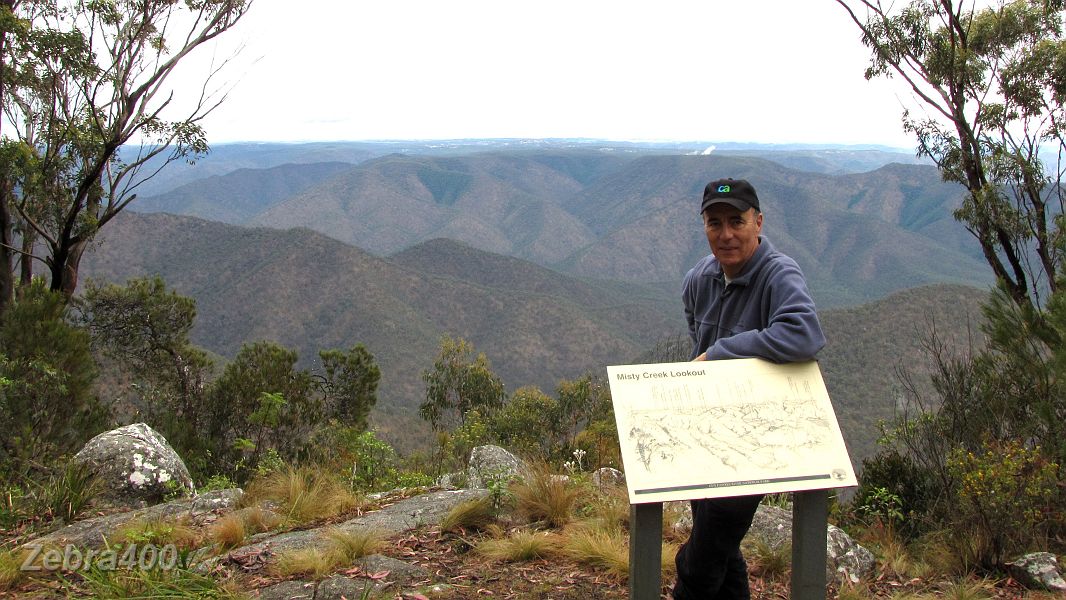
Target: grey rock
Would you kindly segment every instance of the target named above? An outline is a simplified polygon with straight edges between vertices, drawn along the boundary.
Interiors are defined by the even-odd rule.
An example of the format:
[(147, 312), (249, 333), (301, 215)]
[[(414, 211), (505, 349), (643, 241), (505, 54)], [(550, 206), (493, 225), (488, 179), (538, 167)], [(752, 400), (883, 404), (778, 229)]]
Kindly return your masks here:
[(491, 481), (505, 481), (521, 477), (524, 467), (521, 461), (513, 454), (501, 447), (492, 445), (478, 446), (472, 450), (467, 469), (467, 487), (472, 489), (486, 488)]
[(311, 600), (315, 598), (315, 583), (296, 581), (285, 581), (259, 590), (253, 597), (262, 600)]
[(381, 573), (388, 573), (381, 578), (334, 576), (321, 582), (315, 594), (315, 600), (336, 600), (361, 598), (368, 588), (374, 594), (380, 594), (401, 586), (405, 587), (414, 582), (427, 582), (432, 575), (424, 568), (382, 555), (371, 555), (358, 560), (355, 564), (367, 575)]
[(466, 473), (447, 473), (440, 476), (435, 483), (440, 487), (447, 490), (452, 490), (459, 489), (465, 486), (467, 478)]
[(43, 547), (73, 545), (82, 549), (98, 549), (104, 547), (106, 540), (110, 540), (119, 529), (128, 524), (137, 521), (176, 520), (187, 520), (195, 524), (202, 521), (209, 515), (230, 510), (239, 500), (242, 494), (241, 489), (212, 491), (190, 499), (182, 499), (124, 512), (86, 519), (62, 527), (28, 542), (23, 547), (38, 545)]
[(75, 464), (84, 465), (101, 480), (103, 487), (102, 497), (122, 506), (141, 506), (160, 502), (167, 495), (176, 492), (183, 497), (193, 496), (195, 489), (186, 465), (169, 444), (160, 434), (144, 423), (137, 423), (99, 434), (92, 439), (72, 458)]
[[(876, 566), (876, 559), (870, 551), (856, 542), (842, 530), (832, 524), (828, 526), (826, 545), (826, 580), (847, 579), (854, 583), (873, 574)], [(792, 545), (792, 512), (775, 506), (760, 505), (755, 515), (751, 528), (748, 533), (748, 539), (757, 539), (776, 549)], [(674, 527), (680, 532), (691, 530), (691, 513), (687, 506), (681, 505), (683, 516), (676, 521), (681, 525)]]
[[(436, 525), (457, 503), (486, 496), (487, 490), (457, 490), (453, 491), (440, 491), (401, 500), (384, 508), (332, 526), (343, 531), (372, 530), (384, 536), (390, 536), (427, 525)], [(326, 541), (319, 530), (302, 530), (256, 538), (256, 542), (234, 550), (231, 554), (257, 553), (269, 550), (275, 555), (280, 552), (321, 545), (325, 545)]]
[(1047, 552), (1029, 553), (1014, 561), (1007, 563), (1008, 569), (1011, 575), (1026, 587), (1032, 589), (1045, 589), (1050, 591), (1061, 592), (1066, 591), (1066, 584), (1060, 572), (1056, 555)]
[(593, 484), (600, 488), (622, 485), (625, 485), (625, 475), (619, 470), (609, 467), (602, 467), (594, 472), (592, 476)]
[(221, 510), (228, 510), (233, 508), (243, 496), (243, 490), (240, 488), (230, 488), (232, 489), (215, 490), (194, 496), (191, 511), (198, 514)]
[(352, 600), (364, 598), (368, 590), (376, 594), (385, 589), (393, 586), (393, 582), (385, 580), (377, 581), (366, 578), (351, 578), (343, 576), (335, 576), (322, 581), (318, 586), (314, 596), (315, 600)]

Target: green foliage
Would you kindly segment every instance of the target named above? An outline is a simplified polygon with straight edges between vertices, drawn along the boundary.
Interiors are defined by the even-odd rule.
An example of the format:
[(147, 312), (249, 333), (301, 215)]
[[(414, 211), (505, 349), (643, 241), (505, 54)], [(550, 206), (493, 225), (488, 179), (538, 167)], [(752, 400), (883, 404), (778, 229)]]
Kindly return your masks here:
[[(308, 372), (295, 370), (297, 353), (270, 342), (257, 342), (244, 345), (233, 361), (228, 364), (210, 391), (206, 431), (208, 438), (215, 444), (212, 456), (216, 467), (223, 471), (241, 468), (238, 478), (246, 476), (245, 469), (254, 469), (260, 456), (269, 449), (275, 449), (284, 460), (292, 461), (306, 451), (306, 443), (314, 427), (321, 419), (321, 401), (312, 395), (312, 381)], [(250, 440), (251, 444), (238, 444), (238, 440)]]
[(91, 334), (94, 344), (115, 360), (131, 379), (136, 393), (133, 401), (140, 416), (160, 432), (183, 458), (194, 473), (209, 472), (208, 455), (215, 450), (202, 433), (207, 427), (208, 407), (208, 381), (213, 368), (212, 362), (203, 351), (193, 346), (188, 339), (196, 314), (195, 300), (168, 290), (161, 277), (131, 279), (124, 285), (102, 285), (90, 280), (79, 304), (82, 312), (81, 321)]
[[(873, 56), (865, 77), (901, 77), (922, 104), (922, 118), (904, 114), (904, 129), (916, 136), (919, 153), (935, 161), (944, 179), (964, 185), (968, 193), (955, 215), (980, 242), (986, 261), (1013, 301), (1020, 305), (1040, 306), (1045, 289), (1056, 290), (1064, 233), (1057, 215), (1062, 213), (1061, 172), (1048, 173), (1042, 156), (1066, 151), (1063, 101), (1066, 97), (1066, 71), (1062, 57), (1066, 55), (1066, 40), (1063, 36), (1064, 3), (1039, 0), (1004, 0), (980, 7), (952, 1), (914, 0), (897, 6), (861, 2), (856, 12), (847, 0), (836, 0), (850, 12)], [(857, 13), (868, 16), (863, 22)]]
[(514, 452), (533, 459), (548, 460), (559, 436), (559, 402), (545, 394), (538, 388), (530, 386), (518, 389), (511, 396), (510, 400), (490, 417), (489, 428), (493, 437), (503, 446)]
[(490, 412), (501, 405), (504, 398), (504, 387), (502, 381), (491, 370), (488, 360), (482, 352), (474, 356), (474, 347), (464, 339), (445, 336), (441, 340), (439, 352), (432, 370), (423, 371), (423, 379), (426, 384), (426, 400), (420, 405), (420, 414), (436, 430), (450, 429), (465, 422), (467, 413), (473, 409)]
[(0, 438), (0, 472), (22, 473), (32, 465), (48, 464), (62, 455), (74, 452), (92, 436), (104, 429), (108, 414), (91, 390), (97, 371), (90, 350), (89, 335), (69, 322), (65, 299), (60, 295), (49, 291), (40, 279), (22, 289), (21, 298), (0, 317), (0, 378), (4, 383), (0, 390), (0, 430), (6, 432)]
[(360, 430), (366, 429), (369, 414), (377, 400), (376, 394), (380, 376), (380, 371), (372, 355), (363, 344), (358, 344), (345, 353), (338, 350), (323, 351), (319, 353), (324, 371), (323, 386), (325, 408), (328, 414), (342, 423)]
[[(17, 141), (17, 153), (0, 152), (0, 210), (6, 215), (0, 237), (5, 243), (11, 241), (13, 224), (30, 243), (23, 248), (49, 267), (51, 289), (74, 295), (81, 257), (95, 233), (136, 198), (133, 190), (157, 171), (144, 165), (155, 156), (166, 162), (205, 153), (208, 145), (199, 121), (217, 105), (204, 90), (174, 122), (163, 120), (177, 108), (168, 79), (176, 65), (199, 46), (225, 32), (242, 17), (250, 3), (238, 2), (78, 2), (68, 0), (54, 3), (33, 1), (6, 3), (0, 64), (4, 76), (0, 93), (6, 136)], [(129, 153), (124, 161), (118, 157), (118, 149), (135, 139), (145, 140), (139, 152)], [(0, 264), (9, 269), (11, 255), (8, 246), (0, 246)], [(3, 286), (0, 307), (10, 299), (11, 289)]]
[(347, 473), (348, 484), (352, 489), (365, 492), (385, 490), (401, 487), (413, 487), (430, 485), (433, 481), (430, 477), (422, 473), (404, 468), (401, 459), (391, 446), (379, 438), (375, 431), (363, 431), (333, 421), (317, 431), (312, 445), (314, 449), (313, 459), (323, 462), (336, 472)]
[(930, 493), (927, 473), (921, 469), (909, 458), (893, 449), (889, 449), (863, 461), (859, 487), (851, 504), (862, 518), (891, 528), (909, 536), (917, 535), (920, 531), (922, 517), (930, 508)]
[[(1054, 539), (1062, 534), (1066, 521), (1062, 490), (1050, 483), (1066, 459), (1062, 420), (1066, 415), (1066, 379), (1063, 340), (1066, 306), (1061, 288), (1053, 294), (1044, 310), (1014, 302), (1005, 289), (999, 289), (985, 307), (987, 346), (969, 357), (950, 356), (935, 340), (930, 344), (935, 370), (932, 380), (938, 397), (929, 400), (911, 393), (906, 410), (890, 429), (888, 439), (922, 472), (929, 500), (927, 516), (932, 526), (957, 529), (972, 526), (972, 535), (962, 536), (958, 551), (965, 554), (964, 562), (987, 568), (998, 567), (1006, 552), (1022, 547), (1034, 539)], [(896, 477), (905, 480), (911, 476), (902, 471), (882, 474), (882, 481)], [(905, 499), (907, 491), (883, 481), (881, 485)]]
[(948, 467), (957, 482), (955, 519), (957, 531), (967, 531), (977, 544), (976, 562), (987, 568), (998, 567), (1009, 554), (1027, 549), (1027, 544), (1035, 542), (1043, 547), (1049, 538), (1051, 519), (1063, 517), (1055, 514), (1057, 503), (1061, 512), (1061, 493), (1058, 489), (1060, 466), (1043, 455), (1039, 447), (1028, 449), (1016, 441), (990, 443), (979, 453), (956, 449), (949, 458)]
[(590, 428), (594, 423), (602, 421), (614, 422), (614, 418), (609, 386), (599, 377), (589, 373), (577, 379), (560, 381), (556, 388), (556, 393), (559, 410), (559, 423), (557, 427), (563, 437), (559, 453), (564, 456), (569, 455), (576, 445), (576, 438), (579, 433)]

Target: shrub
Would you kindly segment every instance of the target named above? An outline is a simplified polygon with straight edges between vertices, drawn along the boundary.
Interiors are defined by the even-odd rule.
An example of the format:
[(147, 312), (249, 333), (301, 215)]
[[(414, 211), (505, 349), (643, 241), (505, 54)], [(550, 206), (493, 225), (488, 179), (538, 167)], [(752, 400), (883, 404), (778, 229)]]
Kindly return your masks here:
[(1058, 490), (1059, 465), (1048, 460), (1042, 453), (1040, 448), (1027, 449), (1016, 441), (986, 443), (984, 452), (979, 453), (957, 450), (949, 458), (948, 467), (957, 482), (955, 512), (958, 528), (971, 529), (978, 544), (976, 559), (981, 566), (991, 568), (1000, 566), (1008, 553), (1024, 549), (1030, 542), (1045, 543), (1048, 537), (1048, 528)]
[(92, 392), (96, 371), (88, 334), (71, 324), (65, 296), (49, 291), (41, 279), (23, 287), (21, 297), (4, 312), (0, 322), (0, 432), (0, 475), (17, 475), (50, 463), (57, 456), (73, 453), (91, 437), (106, 427), (108, 412)]

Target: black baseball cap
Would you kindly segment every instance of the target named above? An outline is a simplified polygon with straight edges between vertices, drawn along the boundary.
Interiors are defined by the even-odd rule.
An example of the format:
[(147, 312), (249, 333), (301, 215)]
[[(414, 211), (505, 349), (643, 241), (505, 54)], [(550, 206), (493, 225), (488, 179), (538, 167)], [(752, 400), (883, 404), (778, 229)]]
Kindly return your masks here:
[(707, 184), (704, 193), (700, 211), (701, 215), (709, 206), (718, 203), (725, 203), (744, 212), (753, 207), (757, 212), (761, 212), (759, 200), (753, 187), (748, 181), (741, 179), (732, 179), (728, 178), (714, 181)]

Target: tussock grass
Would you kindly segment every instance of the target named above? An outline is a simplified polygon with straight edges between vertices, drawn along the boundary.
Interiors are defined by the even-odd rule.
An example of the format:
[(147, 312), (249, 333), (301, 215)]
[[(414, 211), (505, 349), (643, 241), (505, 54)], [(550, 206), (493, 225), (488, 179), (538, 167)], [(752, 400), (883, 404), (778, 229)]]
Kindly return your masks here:
[(789, 573), (791, 566), (791, 546), (787, 544), (782, 544), (776, 547), (772, 545), (765, 540), (757, 538), (745, 545), (745, 555), (749, 562), (751, 572), (761, 577), (776, 580), (781, 580)]
[(605, 571), (609, 574), (621, 578), (628, 576), (629, 562), (629, 541), (618, 531), (578, 526), (566, 530), (563, 535), (562, 554), (576, 561)]
[(989, 600), (996, 595), (990, 589), (990, 583), (985, 580), (961, 580), (948, 583), (941, 588), (943, 600)]
[(0, 553), (0, 591), (4, 591), (12, 589), (21, 583), (25, 578), (25, 573), (19, 568), (26, 557), (25, 552), (10, 550), (2, 550)]
[(248, 533), (244, 520), (239, 513), (233, 512), (222, 517), (212, 524), (208, 532), (210, 539), (222, 547), (227, 549), (236, 547), (242, 545), (247, 537)]
[(280, 514), (289, 524), (302, 524), (335, 516), (350, 511), (360, 504), (359, 498), (345, 485), (329, 473), (320, 468), (308, 467), (289, 467), (273, 472), (251, 483), (241, 505), (250, 506), (259, 504), (265, 501), (273, 501), (280, 506)]
[(492, 497), (487, 496), (480, 498), (465, 501), (455, 505), (443, 518), (440, 525), (442, 531), (455, 532), (466, 528), (482, 530), (495, 521), (496, 517)]
[(532, 467), (526, 477), (511, 484), (510, 491), (514, 499), (516, 513), (531, 523), (542, 523), (549, 527), (560, 528), (572, 522), (576, 508), (586, 494), (586, 490), (551, 470), (547, 465), (543, 463)]
[(478, 544), (475, 549), (481, 555), (493, 560), (508, 562), (519, 562), (549, 557), (559, 553), (561, 545), (559, 535), (546, 532), (538, 532), (523, 530), (515, 532), (509, 536), (496, 539), (488, 539)]
[(357, 559), (376, 552), (383, 544), (383, 538), (379, 533), (368, 530), (356, 530), (352, 531), (331, 529), (323, 533), (325, 545), (280, 552), (272, 568), (275, 574), (283, 577), (298, 576), (307, 576), (317, 579), (323, 578), (342, 566), (348, 566)]
[[(867, 587), (849, 582), (843, 582), (837, 596), (838, 600), (872, 600), (876, 597)], [(897, 600), (901, 600), (902, 595), (894, 595), (893, 598)]]
[(372, 530), (342, 530), (334, 528), (325, 531), (323, 535), (330, 542), (327, 551), (337, 564), (342, 565), (350, 564), (357, 559), (375, 553), (384, 546), (384, 538), (380, 533)]
[(677, 573), (675, 559), (677, 553), (680, 548), (681, 544), (669, 541), (662, 542), (661, 559), (661, 567), (662, 577), (667, 580), (675, 578)]
[(248, 536), (272, 529), (280, 524), (280, 519), (274, 514), (259, 507), (249, 507), (232, 512), (217, 520), (208, 530), (208, 537), (223, 548), (232, 548), (242, 545)]
[(119, 528), (114, 535), (114, 540), (121, 543), (147, 543), (162, 546), (168, 544), (172, 544), (182, 549), (193, 549), (199, 546), (201, 541), (201, 534), (182, 520), (171, 520), (157, 519), (141, 519), (132, 521)]
[(316, 547), (297, 549), (278, 553), (277, 559), (273, 566), (273, 572), (279, 576), (284, 577), (299, 576), (320, 579), (331, 573), (337, 565), (327, 551)]
[(597, 494), (588, 495), (588, 501), (585, 507), (585, 517), (584, 521), (597, 528), (628, 530), (630, 517), (630, 507), (627, 490), (623, 488), (613, 486), (601, 489)]

